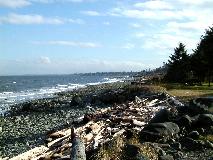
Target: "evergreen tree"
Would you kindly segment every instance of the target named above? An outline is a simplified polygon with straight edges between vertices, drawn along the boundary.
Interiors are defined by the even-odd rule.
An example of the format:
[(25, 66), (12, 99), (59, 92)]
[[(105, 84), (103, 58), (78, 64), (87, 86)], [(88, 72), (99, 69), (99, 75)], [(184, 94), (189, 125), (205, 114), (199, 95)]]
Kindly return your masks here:
[(200, 82), (203, 82), (205, 79), (205, 70), (206, 72), (205, 62), (203, 56), (203, 54), (201, 54), (201, 48), (199, 44), (196, 49), (192, 51), (194, 52), (190, 57), (190, 63), (191, 69), (193, 73), (193, 76), (197, 78)]
[(167, 73), (165, 77), (166, 80), (170, 82), (178, 82), (183, 83), (187, 80), (189, 71), (190, 70), (189, 66), (189, 57), (185, 48), (185, 45), (183, 43), (179, 43), (178, 48), (177, 46), (174, 50), (174, 54), (170, 56), (170, 60), (168, 62), (168, 68)]
[(206, 30), (205, 35), (201, 37), (201, 41), (199, 45), (199, 51), (198, 51), (202, 58), (203, 63), (204, 67), (206, 70), (206, 74), (209, 84), (210, 87), (211, 78), (212, 80), (213, 66), (213, 27), (210, 27), (210, 28)]

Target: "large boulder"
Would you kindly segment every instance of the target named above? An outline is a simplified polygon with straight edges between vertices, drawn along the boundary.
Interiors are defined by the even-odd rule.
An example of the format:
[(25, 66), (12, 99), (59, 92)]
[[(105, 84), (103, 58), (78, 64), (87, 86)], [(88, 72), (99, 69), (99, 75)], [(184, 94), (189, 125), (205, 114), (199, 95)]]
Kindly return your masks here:
[(207, 114), (211, 113), (212, 115), (213, 111), (213, 97), (201, 97), (203, 98), (199, 98), (191, 100), (188, 107), (189, 108), (189, 112), (193, 115), (200, 114)]
[(197, 125), (202, 127), (205, 126), (212, 126), (213, 124), (213, 114), (201, 114), (198, 116)]
[(190, 128), (192, 124), (193, 120), (193, 118), (187, 115), (184, 115), (182, 116), (178, 118), (177, 117), (176, 123), (180, 126), (178, 127), (183, 127)]
[(161, 109), (150, 121), (150, 123), (160, 123), (172, 121), (176, 118), (177, 114), (177, 110), (175, 109), (170, 109), (173, 111), (171, 111), (167, 109)]
[(151, 142), (155, 141), (160, 140), (160, 139), (167, 140), (178, 134), (180, 130), (177, 124), (170, 122), (166, 122), (164, 123), (152, 123), (145, 127), (140, 133), (140, 139), (143, 141), (151, 141)]

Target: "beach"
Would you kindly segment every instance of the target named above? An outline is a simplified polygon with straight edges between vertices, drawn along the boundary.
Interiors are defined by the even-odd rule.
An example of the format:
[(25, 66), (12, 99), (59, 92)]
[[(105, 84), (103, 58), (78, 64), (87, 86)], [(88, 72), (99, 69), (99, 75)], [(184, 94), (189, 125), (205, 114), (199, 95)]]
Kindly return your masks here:
[[(70, 159), (70, 152), (72, 144), (70, 141), (71, 128), (74, 127), (76, 133), (85, 145), (86, 149), (87, 159), (128, 159), (133, 156), (135, 160), (139, 157), (146, 159), (157, 159), (169, 157), (171, 159), (209, 159), (212, 155), (212, 142), (206, 138), (212, 135), (212, 114), (207, 109), (194, 105), (189, 105), (166, 93), (166, 90), (154, 90), (151, 85), (139, 84), (135, 85), (130, 82), (117, 82), (105, 84), (94, 85), (69, 92), (59, 92), (55, 98), (35, 100), (12, 107), (10, 112), (3, 118), (3, 131), (1, 144), (2, 156), (17, 159), (23, 158), (28, 159)], [(190, 146), (196, 146), (195, 148)]]

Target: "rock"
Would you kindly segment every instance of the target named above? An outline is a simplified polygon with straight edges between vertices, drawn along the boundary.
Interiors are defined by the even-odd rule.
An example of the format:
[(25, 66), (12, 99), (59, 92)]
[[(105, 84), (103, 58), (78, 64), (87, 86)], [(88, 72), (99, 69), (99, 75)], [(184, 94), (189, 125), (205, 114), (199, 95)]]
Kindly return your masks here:
[(192, 124), (192, 118), (191, 117), (187, 115), (184, 115), (182, 116), (178, 119), (177, 119), (176, 123), (181, 127), (183, 127), (190, 128)]
[(161, 156), (160, 155), (159, 160), (174, 160), (173, 156), (167, 155), (163, 156)]
[(189, 150), (196, 150), (203, 149), (204, 146), (205, 148), (205, 142), (201, 140), (195, 140), (191, 138), (187, 137), (185, 139), (184, 137), (181, 141), (181, 144)]
[(117, 98), (115, 90), (114, 93), (112, 90), (111, 92), (107, 92), (103, 94), (99, 97), (100, 101), (105, 104), (112, 104), (116, 102), (117, 102)]
[(165, 139), (165, 140), (170, 138), (177, 134), (180, 130), (177, 124), (170, 122), (166, 122), (164, 123), (152, 123), (145, 127), (140, 133), (140, 138), (143, 142), (143, 140), (148, 141), (155, 141), (161, 139)]
[(162, 109), (158, 112), (157, 113), (150, 121), (149, 123), (160, 123), (173, 121), (176, 117), (177, 115), (177, 110), (175, 108), (171, 109), (173, 111), (171, 111), (167, 109)]
[(208, 114), (213, 113), (213, 97), (204, 97), (200, 98), (194, 99), (189, 102), (189, 111), (192, 115), (201, 114)]
[(200, 126), (212, 126), (213, 124), (213, 114), (200, 114), (197, 121), (197, 125)]
[(74, 95), (70, 104), (71, 106), (75, 106), (79, 105), (82, 106), (83, 105), (83, 101), (81, 97), (79, 95), (75, 95), (75, 97)]
[(213, 97), (200, 97), (202, 98), (198, 98), (193, 101), (193, 102), (198, 108), (202, 108), (202, 110), (206, 113), (213, 113)]
[(183, 103), (182, 103), (173, 97), (171, 97), (167, 100), (170, 105), (179, 107), (184, 106)]
[(198, 139), (200, 135), (199, 134), (197, 131), (193, 131), (189, 133), (188, 136), (189, 137), (196, 140)]
[(161, 123), (165, 122), (169, 120), (169, 116), (170, 112), (168, 109), (161, 109), (150, 121), (150, 123)]

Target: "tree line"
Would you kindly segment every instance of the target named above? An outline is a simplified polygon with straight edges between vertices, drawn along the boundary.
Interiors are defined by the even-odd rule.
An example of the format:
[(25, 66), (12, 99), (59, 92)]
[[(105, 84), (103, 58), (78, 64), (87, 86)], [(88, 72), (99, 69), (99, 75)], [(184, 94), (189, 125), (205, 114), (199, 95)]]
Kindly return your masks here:
[(166, 68), (166, 74), (164, 78), (165, 81), (168, 82), (183, 83), (191, 85), (195, 83), (200, 84), (201, 86), (202, 82), (208, 82), (209, 87), (212, 81), (213, 71), (213, 27), (209, 27), (209, 28), (205, 30), (205, 34), (201, 36), (200, 40), (196, 47), (197, 48), (193, 50), (192, 54), (188, 54), (186, 49), (186, 45), (182, 43), (178, 43), (180, 44), (174, 49), (174, 53), (169, 57), (168, 63), (165, 64), (164, 68)]

